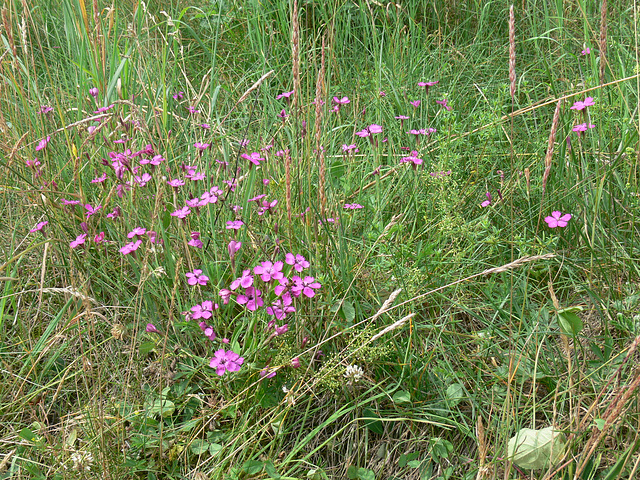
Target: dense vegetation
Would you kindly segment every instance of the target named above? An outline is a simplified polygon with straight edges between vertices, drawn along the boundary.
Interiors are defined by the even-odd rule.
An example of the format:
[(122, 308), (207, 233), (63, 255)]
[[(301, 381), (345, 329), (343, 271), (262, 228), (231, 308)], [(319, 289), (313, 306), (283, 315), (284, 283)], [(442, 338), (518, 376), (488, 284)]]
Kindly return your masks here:
[(501, 2), (407, 1), (219, 0), (201, 4), (53, 0), (49, 2), (4, 2), (0, 32), (0, 354), (0, 478), (383, 479), (636, 478), (639, 463), (638, 346), (640, 339), (639, 243), (639, 97), (637, 7), (626, 3), (524, 1), (511, 10)]

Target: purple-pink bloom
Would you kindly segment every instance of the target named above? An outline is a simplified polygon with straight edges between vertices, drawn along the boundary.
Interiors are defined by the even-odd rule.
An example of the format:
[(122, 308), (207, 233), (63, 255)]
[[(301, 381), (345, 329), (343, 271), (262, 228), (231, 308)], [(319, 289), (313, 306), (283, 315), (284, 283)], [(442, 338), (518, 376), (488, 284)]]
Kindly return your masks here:
[(86, 232), (85, 234), (78, 235), (74, 241), (70, 242), (70, 246), (73, 250), (74, 249), (80, 245), (84, 244), (87, 236)]
[(282, 272), (283, 262), (279, 261), (273, 263), (270, 261), (264, 261), (259, 265), (253, 268), (254, 274), (259, 275), (263, 282), (268, 282), (273, 279), (278, 280), (284, 277)]
[(237, 220), (235, 221), (227, 221), (226, 224), (227, 224), (226, 229), (228, 229), (239, 230), (244, 224), (241, 220)]
[(314, 289), (318, 289), (322, 286), (319, 282), (315, 281), (314, 277), (307, 276), (303, 279), (297, 276), (292, 277), (293, 284), (291, 288), (292, 293), (297, 297), (303, 294), (311, 299), (315, 294)]
[(211, 144), (199, 142), (195, 142), (194, 145), (195, 148), (202, 151), (207, 149), (210, 145)]
[(154, 324), (150, 323), (149, 322), (146, 326), (146, 332), (151, 333), (158, 333), (158, 331)]
[(209, 325), (205, 322), (203, 321), (199, 323), (199, 325), (205, 336), (212, 341), (215, 340), (216, 336), (212, 326)]
[(580, 111), (590, 106), (596, 105), (595, 104), (595, 100), (591, 97), (586, 97), (584, 101), (578, 101), (574, 103), (572, 107), (569, 108), (575, 110)]
[(201, 304), (196, 305), (191, 308), (192, 316), (194, 320), (202, 318), (207, 319), (211, 318), (213, 309), (213, 305), (211, 301), (206, 301)]
[(573, 127), (572, 131), (576, 132), (579, 136), (580, 136), (582, 132), (586, 132), (589, 129), (595, 128), (595, 125), (593, 124), (582, 123)]
[(442, 100), (436, 100), (436, 103), (439, 104), (444, 107), (447, 111), (451, 111), (452, 109), (453, 108), (448, 105), (447, 104), (447, 100), (446, 98)]
[(100, 183), (104, 182), (107, 178), (107, 176), (106, 172), (102, 174), (102, 175), (91, 180), (91, 183)]
[(419, 106), (421, 102), (420, 100), (415, 100), (417, 101), (410, 101), (409, 103), (415, 108), (419, 107)]
[(230, 258), (234, 258), (236, 253), (238, 252), (242, 245), (242, 242), (238, 242), (234, 240), (231, 240), (228, 245), (228, 250), (230, 257)]
[(240, 286), (246, 289), (253, 285), (253, 277), (250, 268), (242, 271), (242, 276), (234, 280), (230, 285), (230, 290), (236, 290)]
[(305, 257), (300, 254), (295, 254), (295, 257), (293, 253), (287, 253), (285, 256), (285, 262), (290, 265), (299, 273), (310, 266), (310, 264), (305, 258)]
[(227, 289), (220, 289), (219, 294), (223, 301), (223, 304), (228, 304), (233, 293), (233, 292)]
[(435, 85), (440, 82), (438, 81), (432, 81), (428, 82), (418, 82), (418, 86), (425, 87), (426, 92), (428, 95), (429, 87), (430, 87)]
[(214, 353), (214, 357), (210, 361), (210, 367), (215, 369), (217, 375), (222, 376), (228, 371), (231, 372), (235, 372), (239, 371), (241, 366), (244, 362), (244, 358), (239, 356), (238, 354), (230, 350), (226, 352), (223, 348)]
[(553, 228), (560, 227), (562, 228), (567, 226), (568, 222), (572, 217), (572, 215), (567, 213), (563, 215), (560, 211), (553, 211), (551, 215), (545, 218), (545, 222), (548, 224), (549, 228)]
[(195, 108), (197, 107), (192, 106), (189, 106), (188, 109), (189, 112), (193, 114), (197, 113), (201, 112)]
[(90, 89), (89, 90), (90, 95), (94, 97), (94, 98), (98, 98), (97, 97), (99, 93), (98, 88), (94, 87)]
[(585, 56), (591, 53), (590, 49), (591, 48), (587, 47), (585, 49), (581, 51), (581, 53), (584, 57)]
[(205, 286), (209, 280), (209, 276), (203, 275), (203, 271), (200, 269), (196, 269), (192, 272), (186, 273), (187, 281), (188, 284), (193, 286), (198, 284)]
[(484, 202), (482, 202), (480, 206), (484, 208), (485, 207), (489, 206), (491, 204), (492, 200), (491, 194), (488, 192), (486, 192), (487, 201), (486, 199)]
[(254, 287), (249, 287), (245, 289), (245, 294), (239, 294), (236, 298), (237, 303), (242, 304), (246, 304), (246, 308), (251, 311), (254, 311), (261, 306), (263, 306), (264, 302), (261, 296), (260, 296), (262, 292)]
[(357, 203), (352, 203), (354, 204), (346, 204), (344, 205), (344, 209), (352, 209), (350, 210), (360, 209), (364, 208), (364, 206)]
[(30, 231), (30, 233), (34, 233), (38, 231), (41, 231), (45, 225), (46, 226), (49, 222), (48, 221), (44, 221), (36, 224)]
[(106, 232), (102, 231), (101, 232), (95, 235), (94, 240), (95, 243), (99, 244), (103, 242), (105, 237), (105, 233)]
[(341, 98), (334, 96), (333, 98), (333, 102), (338, 105), (345, 105), (350, 103), (350, 101), (348, 97), (344, 96)]
[(261, 378), (271, 378), (275, 376), (277, 372), (275, 368), (267, 366), (261, 370), (259, 374)]
[(421, 165), (423, 163), (423, 159), (418, 158), (418, 152), (416, 151), (412, 151), (410, 156), (404, 157), (401, 159), (400, 163), (411, 163), (415, 166)]
[(171, 213), (170, 216), (179, 217), (177, 218), (183, 219), (192, 212), (191, 211), (188, 206), (185, 206), (180, 209), (178, 209)]
[(130, 240), (131, 239), (135, 236), (139, 236), (143, 235), (147, 232), (146, 228), (141, 227), (137, 227), (135, 228), (127, 234), (127, 236)]
[(190, 233), (191, 239), (188, 243), (189, 246), (192, 246), (198, 248), (203, 248), (203, 244), (201, 240), (199, 239), (200, 233), (201, 232), (194, 231)]
[(260, 153), (256, 152), (254, 152), (249, 155), (247, 154), (242, 154), (241, 157), (245, 159), (250, 161), (253, 165), (259, 166), (261, 161), (263, 161), (266, 159), (261, 157)]
[(170, 186), (176, 188), (185, 185), (185, 183), (183, 180), (179, 179), (171, 179), (173, 180), (168, 180), (167, 183)]
[(42, 149), (46, 148), (46, 147), (52, 137), (48, 136), (47, 137), (40, 140), (38, 144), (35, 148), (36, 151), (42, 150)]
[(293, 91), (285, 92), (284, 92), (276, 96), (276, 98), (277, 100), (282, 98), (289, 99), (290, 96), (294, 94), (295, 90), (291, 90)]
[(126, 255), (131, 253), (137, 250), (140, 246), (142, 242), (140, 239), (139, 239), (134, 242), (131, 242), (127, 244), (118, 250), (124, 255)]

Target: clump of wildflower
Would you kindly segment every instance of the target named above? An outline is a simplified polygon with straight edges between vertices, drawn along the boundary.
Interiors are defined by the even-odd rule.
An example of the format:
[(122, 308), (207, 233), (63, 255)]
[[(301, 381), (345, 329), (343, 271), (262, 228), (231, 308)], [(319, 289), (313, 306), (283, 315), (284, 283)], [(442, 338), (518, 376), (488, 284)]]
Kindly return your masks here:
[(581, 51), (581, 55), (584, 56), (585, 56), (591, 53), (591, 51), (589, 47), (586, 47), (585, 49)]

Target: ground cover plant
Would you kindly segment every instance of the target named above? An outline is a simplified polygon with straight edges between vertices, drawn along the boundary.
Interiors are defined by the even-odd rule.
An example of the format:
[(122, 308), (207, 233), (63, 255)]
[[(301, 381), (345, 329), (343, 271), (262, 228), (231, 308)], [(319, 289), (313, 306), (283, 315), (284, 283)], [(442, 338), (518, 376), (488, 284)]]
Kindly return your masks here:
[(640, 79), (637, 52), (637, 6), (620, 2), (475, 2), (299, 1), (131, 2), (56, 0), (49, 2), (6, 2), (1, 9), (0, 93), (0, 478), (377, 479), (634, 479), (638, 473), (640, 294), (638, 286), (638, 127)]

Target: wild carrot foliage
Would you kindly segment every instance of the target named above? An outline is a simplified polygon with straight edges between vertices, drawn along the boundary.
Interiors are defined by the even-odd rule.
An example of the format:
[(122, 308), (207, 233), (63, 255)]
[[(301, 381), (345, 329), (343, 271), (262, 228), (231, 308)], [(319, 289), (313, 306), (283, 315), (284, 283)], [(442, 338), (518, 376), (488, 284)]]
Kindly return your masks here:
[(0, 325), (0, 475), (4, 478), (330, 478), (602, 478), (634, 478), (638, 468), (637, 353), (640, 331), (640, 294), (638, 288), (638, 89), (636, 11), (631, 6), (577, 1), (564, 6), (536, 0), (509, 7), (496, 2), (303, 2), (278, 0), (164, 4), (60, 0), (49, 2), (7, 2), (2, 8), (0, 63)]

